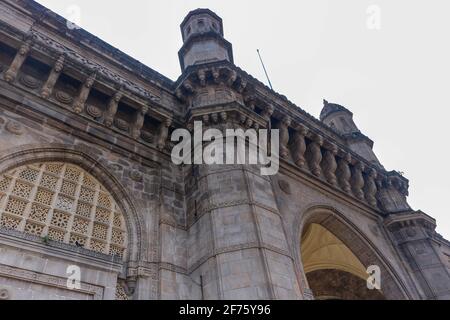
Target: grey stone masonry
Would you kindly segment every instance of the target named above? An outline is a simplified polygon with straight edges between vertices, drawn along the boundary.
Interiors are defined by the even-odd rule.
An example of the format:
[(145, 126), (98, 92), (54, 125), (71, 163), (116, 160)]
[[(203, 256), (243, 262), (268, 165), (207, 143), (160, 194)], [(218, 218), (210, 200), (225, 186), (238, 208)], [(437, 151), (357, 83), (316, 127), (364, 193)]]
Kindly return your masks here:
[[(333, 299), (345, 297), (392, 299), (450, 299), (450, 244), (435, 231), (435, 221), (423, 213), (412, 209), (407, 202), (409, 182), (401, 173), (385, 169), (372, 150), (373, 142), (358, 129), (348, 109), (326, 101), (321, 119), (315, 118), (235, 65), (231, 43), (226, 40), (222, 19), (207, 8), (191, 11), (181, 25), (183, 45), (178, 54), (182, 73), (176, 81), (172, 81), (82, 29), (69, 28), (66, 20), (32, 0), (2, 0), (0, 4), (0, 299), (253, 299)], [(177, 142), (170, 140), (176, 129), (184, 129), (192, 133), (196, 122), (202, 124), (203, 130), (214, 129), (226, 138), (228, 129), (278, 130), (280, 136), (279, 171), (273, 176), (262, 175), (260, 166), (247, 164), (175, 164), (170, 154)], [(368, 270), (375, 267), (381, 278), (377, 291), (367, 292)], [(190, 150), (210, 145), (199, 141)], [(68, 285), (73, 279), (77, 287)]]

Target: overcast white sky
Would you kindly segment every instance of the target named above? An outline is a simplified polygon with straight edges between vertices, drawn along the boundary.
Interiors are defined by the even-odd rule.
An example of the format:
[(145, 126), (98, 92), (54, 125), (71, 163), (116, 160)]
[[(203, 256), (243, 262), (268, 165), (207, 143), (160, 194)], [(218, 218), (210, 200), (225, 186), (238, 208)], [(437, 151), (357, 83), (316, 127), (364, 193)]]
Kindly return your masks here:
[[(448, 207), (450, 196), (450, 165), (449, 125), (450, 25), (450, 0), (421, 1), (401, 0), (350, 0), (336, 1), (328, 0), (293, 1), (207, 0), (126, 0), (39, 0), (40, 3), (66, 17), (77, 17), (73, 4), (80, 9), (80, 26), (173, 80), (181, 74), (177, 54), (182, 43), (179, 25), (189, 10), (208, 7), (224, 19), (225, 38), (233, 44), (235, 64), (266, 83), (255, 49), (260, 49), (275, 90), (285, 95), (292, 101), (314, 116), (319, 117), (323, 98), (344, 105), (354, 113), (354, 118), (361, 131), (375, 141), (375, 151), (386, 169), (403, 171), (410, 182), (410, 204), (437, 219), (439, 232), (450, 240), (450, 213)], [(366, 10), (373, 4), (380, 9), (380, 30), (369, 29), (366, 22), (371, 16)]]

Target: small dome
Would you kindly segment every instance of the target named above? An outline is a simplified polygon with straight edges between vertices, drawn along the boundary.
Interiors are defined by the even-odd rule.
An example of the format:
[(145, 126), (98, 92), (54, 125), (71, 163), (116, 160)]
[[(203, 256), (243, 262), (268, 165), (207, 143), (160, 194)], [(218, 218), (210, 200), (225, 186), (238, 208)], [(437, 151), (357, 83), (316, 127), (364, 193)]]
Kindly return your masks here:
[(345, 111), (351, 114), (352, 114), (349, 110), (342, 106), (338, 104), (330, 103), (326, 100), (324, 100), (324, 106), (321, 112), (320, 116), (320, 120), (323, 121), (326, 117), (335, 112), (341, 111)]

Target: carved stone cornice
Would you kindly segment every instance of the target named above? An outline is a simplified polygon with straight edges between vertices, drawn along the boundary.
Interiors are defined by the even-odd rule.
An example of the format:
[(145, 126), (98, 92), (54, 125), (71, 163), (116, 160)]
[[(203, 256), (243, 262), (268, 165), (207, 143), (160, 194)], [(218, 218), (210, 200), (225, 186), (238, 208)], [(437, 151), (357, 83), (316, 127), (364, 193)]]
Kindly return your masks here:
[(407, 212), (400, 214), (394, 214), (385, 219), (384, 223), (387, 228), (392, 231), (401, 229), (405, 228), (416, 227), (422, 227), (430, 231), (434, 231), (436, 227), (436, 220), (433, 218), (427, 215), (421, 211), (416, 211), (414, 212)]

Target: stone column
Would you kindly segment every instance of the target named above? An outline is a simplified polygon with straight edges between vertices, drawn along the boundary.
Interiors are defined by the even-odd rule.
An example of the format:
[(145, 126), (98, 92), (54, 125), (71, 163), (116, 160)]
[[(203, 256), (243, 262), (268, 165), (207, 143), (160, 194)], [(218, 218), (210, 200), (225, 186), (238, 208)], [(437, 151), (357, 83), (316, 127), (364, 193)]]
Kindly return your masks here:
[(435, 229), (436, 225), (434, 219), (420, 211), (416, 212), (409, 212), (402, 214), (394, 214), (388, 217), (385, 221), (386, 228), (391, 232), (394, 244), (399, 250), (407, 264), (416, 281), (420, 286), (418, 289), (424, 299), (435, 299), (450, 300), (450, 276), (449, 271), (442, 259), (439, 253), (439, 244), (433, 239), (436, 234)]

